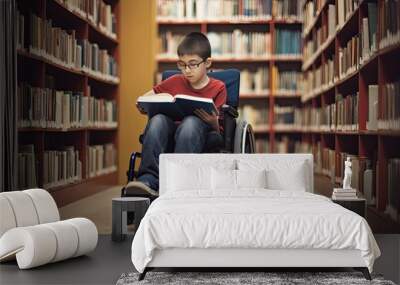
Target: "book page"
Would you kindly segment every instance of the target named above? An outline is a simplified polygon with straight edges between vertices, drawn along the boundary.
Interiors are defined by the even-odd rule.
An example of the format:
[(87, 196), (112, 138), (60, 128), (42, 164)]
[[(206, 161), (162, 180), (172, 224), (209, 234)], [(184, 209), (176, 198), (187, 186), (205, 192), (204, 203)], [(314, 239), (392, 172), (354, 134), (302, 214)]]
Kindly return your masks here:
[(206, 98), (193, 96), (189, 95), (182, 94), (178, 94), (174, 97), (177, 98), (185, 99), (189, 100), (198, 101), (204, 102), (213, 103), (213, 100), (210, 98)]
[(157, 93), (159, 94), (143, 95), (138, 97), (137, 102), (174, 102), (174, 98), (171, 94), (167, 93)]

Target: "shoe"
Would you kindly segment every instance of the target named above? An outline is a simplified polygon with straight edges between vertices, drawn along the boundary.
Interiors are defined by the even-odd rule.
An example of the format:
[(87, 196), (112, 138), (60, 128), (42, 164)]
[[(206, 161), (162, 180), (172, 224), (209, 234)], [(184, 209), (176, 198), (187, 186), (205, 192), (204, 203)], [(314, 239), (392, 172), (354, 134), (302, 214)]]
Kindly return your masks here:
[(136, 196), (134, 195), (141, 196), (148, 196), (157, 197), (159, 196), (158, 192), (152, 189), (144, 183), (139, 181), (130, 181), (126, 186), (125, 188), (125, 192), (127, 196)]

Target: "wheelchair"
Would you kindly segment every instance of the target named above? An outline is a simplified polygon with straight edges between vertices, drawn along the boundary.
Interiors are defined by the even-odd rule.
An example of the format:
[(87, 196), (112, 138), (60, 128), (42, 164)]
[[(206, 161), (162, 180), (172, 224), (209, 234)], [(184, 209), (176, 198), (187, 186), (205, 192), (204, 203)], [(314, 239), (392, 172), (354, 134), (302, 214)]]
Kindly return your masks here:
[[(238, 113), (237, 109), (239, 100), (240, 71), (236, 69), (228, 69), (226, 70), (209, 72), (207, 76), (220, 80), (225, 83), (227, 94), (227, 103), (222, 107), (223, 117), (223, 132), (222, 134), (215, 131), (211, 131), (208, 133), (203, 153), (255, 153), (255, 144), (254, 133), (251, 125), (245, 121), (238, 119)], [(129, 164), (129, 168), (127, 172), (127, 183), (136, 179), (138, 174), (138, 170), (135, 170), (136, 164), (136, 159), (141, 157), (141, 152), (133, 152), (130, 157)], [(162, 81), (181, 72), (176, 70), (169, 70), (162, 73)], [(121, 191), (121, 197), (138, 196), (136, 195), (129, 195), (124, 187)], [(139, 138), (140, 143), (143, 143), (143, 133)]]

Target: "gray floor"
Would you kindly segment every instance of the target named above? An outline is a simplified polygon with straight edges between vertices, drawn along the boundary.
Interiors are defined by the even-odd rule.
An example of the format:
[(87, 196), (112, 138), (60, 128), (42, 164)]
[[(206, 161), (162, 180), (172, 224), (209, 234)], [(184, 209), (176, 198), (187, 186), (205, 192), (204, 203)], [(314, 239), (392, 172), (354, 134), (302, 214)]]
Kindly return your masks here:
[(112, 242), (110, 235), (100, 235), (98, 244), (96, 250), (91, 253), (87, 256), (83, 256), (68, 260), (46, 265), (38, 268), (26, 270), (19, 270), (16, 261), (0, 264), (0, 285), (17, 284), (115, 284), (122, 273), (135, 271), (131, 262), (130, 255), (131, 238), (119, 243)]

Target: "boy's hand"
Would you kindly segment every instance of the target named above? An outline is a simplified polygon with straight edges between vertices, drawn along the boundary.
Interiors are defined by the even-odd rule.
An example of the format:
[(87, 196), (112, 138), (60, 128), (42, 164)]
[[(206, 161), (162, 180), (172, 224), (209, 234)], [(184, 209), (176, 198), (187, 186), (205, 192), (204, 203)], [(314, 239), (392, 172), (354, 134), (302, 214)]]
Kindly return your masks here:
[(218, 117), (214, 112), (214, 111), (210, 114), (202, 109), (196, 109), (194, 112), (198, 117), (211, 126), (214, 130), (219, 132), (219, 128)]
[(147, 114), (144, 109), (141, 108), (137, 102), (136, 101), (136, 106), (139, 112), (144, 115), (148, 115)]

